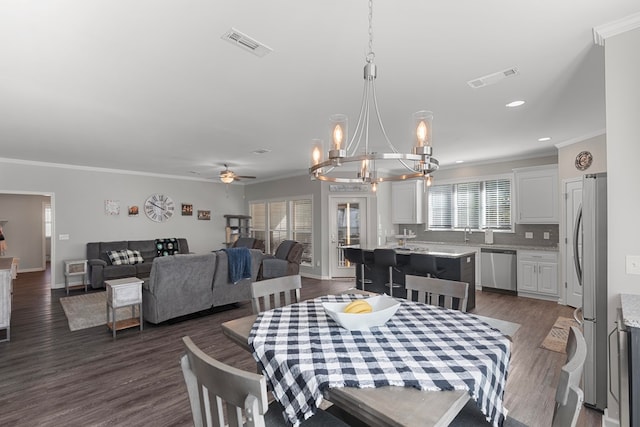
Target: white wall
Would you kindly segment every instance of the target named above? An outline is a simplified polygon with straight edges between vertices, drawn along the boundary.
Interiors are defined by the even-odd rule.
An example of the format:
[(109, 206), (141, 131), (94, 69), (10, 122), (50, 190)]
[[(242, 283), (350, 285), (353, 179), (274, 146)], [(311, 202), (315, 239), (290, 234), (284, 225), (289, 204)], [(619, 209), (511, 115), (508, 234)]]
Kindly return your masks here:
[(45, 245), (43, 209), (43, 203), (49, 202), (49, 197), (38, 195), (14, 194), (0, 194), (0, 220), (8, 221), (3, 227), (3, 232), (5, 236), (8, 248), (6, 254), (8, 256), (20, 258), (19, 272), (32, 271), (41, 271), (45, 269)]
[[(54, 254), (52, 265), (55, 275), (52, 280), (52, 287), (63, 287), (62, 260), (84, 258), (86, 253), (86, 243), (94, 241), (133, 240), (142, 240), (166, 237), (187, 237), (191, 252), (205, 252), (222, 248), (224, 240), (225, 214), (246, 214), (243, 186), (168, 177), (142, 175), (116, 171), (61, 167), (31, 162), (18, 162), (0, 159), (0, 193), (31, 192), (51, 194), (54, 224), (52, 246)], [(166, 223), (155, 223), (145, 216), (142, 209), (144, 201), (152, 193), (163, 193), (172, 197), (179, 211)], [(121, 212), (119, 216), (109, 216), (104, 213), (104, 199), (120, 200)], [(180, 203), (193, 203), (194, 216), (180, 216)], [(126, 208), (131, 205), (137, 205), (141, 208), (139, 217), (128, 217)], [(211, 221), (197, 220), (197, 210), (211, 210)], [(58, 240), (61, 234), (69, 234), (69, 240)]]
[[(640, 168), (638, 164), (640, 156), (640, 60), (640, 28), (605, 39), (606, 110), (608, 194), (608, 304), (609, 330), (613, 329), (616, 309), (619, 305), (619, 294), (624, 293), (640, 294), (640, 276), (626, 274), (625, 257), (629, 255), (640, 255), (640, 228), (638, 224), (638, 212), (640, 212), (640, 199), (638, 195), (640, 180)], [(617, 408), (615, 401), (609, 395), (609, 413)]]
[[(606, 135), (602, 134), (573, 144), (559, 147), (558, 156), (559, 180), (561, 186), (563, 180), (580, 177), (588, 173), (606, 172), (607, 168), (606, 141)], [(593, 158), (592, 164), (587, 170), (583, 171), (578, 170), (575, 166), (575, 160), (577, 155), (583, 151), (588, 151), (592, 154)]]

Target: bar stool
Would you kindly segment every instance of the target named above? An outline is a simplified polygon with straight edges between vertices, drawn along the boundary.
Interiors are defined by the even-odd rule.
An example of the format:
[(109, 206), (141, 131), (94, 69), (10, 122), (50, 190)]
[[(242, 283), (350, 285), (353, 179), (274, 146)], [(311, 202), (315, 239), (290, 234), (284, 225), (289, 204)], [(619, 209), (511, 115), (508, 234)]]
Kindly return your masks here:
[(424, 254), (410, 253), (410, 265), (413, 271), (418, 273), (421, 275), (426, 275), (430, 277), (439, 278), (442, 273), (447, 270), (438, 268), (437, 263), (436, 257), (430, 255)]
[(393, 297), (393, 288), (400, 288), (401, 285), (393, 282), (393, 271), (397, 264), (396, 254), (395, 250), (391, 249), (374, 249), (374, 261), (377, 266), (389, 268), (389, 282), (384, 285), (389, 287), (390, 292), (390, 296)]
[(365, 279), (365, 264), (364, 251), (359, 248), (344, 248), (344, 257), (351, 263), (356, 265), (360, 265), (361, 271), (361, 281), (360, 279), (361, 286), (361, 290), (365, 291), (365, 284), (370, 284), (373, 282), (369, 279)]

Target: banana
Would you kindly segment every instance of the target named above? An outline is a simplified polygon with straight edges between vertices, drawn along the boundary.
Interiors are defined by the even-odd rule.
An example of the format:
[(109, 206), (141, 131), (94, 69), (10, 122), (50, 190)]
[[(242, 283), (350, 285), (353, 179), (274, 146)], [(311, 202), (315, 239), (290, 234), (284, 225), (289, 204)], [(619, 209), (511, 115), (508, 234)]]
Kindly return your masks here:
[(367, 301), (361, 300), (355, 300), (346, 306), (344, 310), (345, 313), (355, 314), (359, 314), (368, 313), (372, 312), (372, 307)]

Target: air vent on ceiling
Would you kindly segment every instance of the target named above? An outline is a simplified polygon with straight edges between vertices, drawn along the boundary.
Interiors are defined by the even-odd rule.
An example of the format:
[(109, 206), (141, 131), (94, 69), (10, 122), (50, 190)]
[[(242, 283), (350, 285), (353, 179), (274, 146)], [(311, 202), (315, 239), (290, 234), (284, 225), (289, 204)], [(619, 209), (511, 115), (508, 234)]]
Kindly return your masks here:
[(515, 76), (519, 74), (517, 67), (514, 67), (507, 69), (468, 81), (467, 83), (470, 87), (475, 88), (479, 88), (494, 84), (506, 78)]
[(220, 37), (227, 41), (244, 49), (249, 51), (255, 55), (261, 57), (265, 56), (268, 53), (273, 51), (271, 48), (246, 35), (239, 31), (233, 28), (232, 28)]
[(272, 151), (270, 149), (260, 148), (262, 149), (257, 149), (251, 152), (254, 154), (259, 155), (266, 154)]

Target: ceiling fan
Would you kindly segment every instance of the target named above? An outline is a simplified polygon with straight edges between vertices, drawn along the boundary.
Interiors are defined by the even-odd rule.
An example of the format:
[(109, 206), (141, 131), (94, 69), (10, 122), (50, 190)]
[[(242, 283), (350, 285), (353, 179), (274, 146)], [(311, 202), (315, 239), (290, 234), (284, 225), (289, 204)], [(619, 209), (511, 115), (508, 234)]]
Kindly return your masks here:
[(225, 170), (221, 171), (220, 174), (220, 179), (223, 183), (228, 184), (232, 183), (234, 181), (239, 181), (243, 179), (254, 179), (257, 177), (253, 176), (248, 176), (238, 175), (234, 172), (230, 170), (229, 169), (227, 164), (224, 164)]

